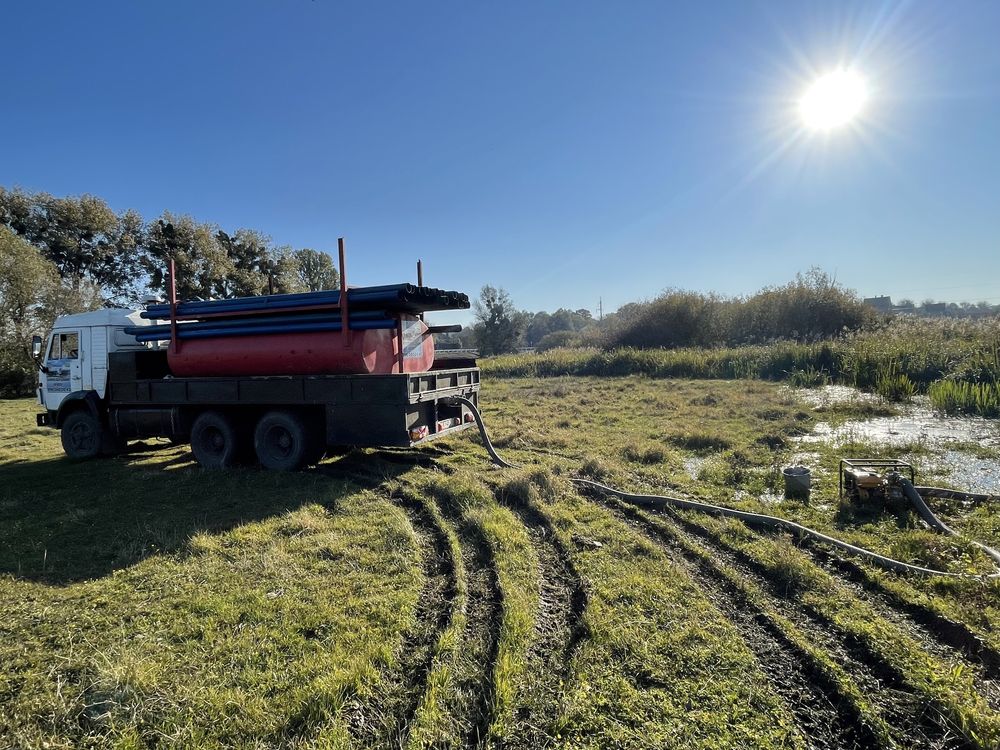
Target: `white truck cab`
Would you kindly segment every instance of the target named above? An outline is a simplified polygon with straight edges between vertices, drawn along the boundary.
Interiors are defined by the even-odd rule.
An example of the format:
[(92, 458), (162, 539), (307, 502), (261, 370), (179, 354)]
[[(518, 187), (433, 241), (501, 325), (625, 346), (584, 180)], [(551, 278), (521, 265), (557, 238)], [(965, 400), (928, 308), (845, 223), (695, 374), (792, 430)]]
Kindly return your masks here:
[(140, 350), (150, 348), (124, 332), (125, 327), (149, 325), (151, 321), (141, 318), (139, 310), (121, 309), (103, 309), (96, 311), (58, 317), (47, 341), (43, 342), (39, 380), (38, 401), (50, 414), (56, 412), (65, 398), (71, 393), (94, 391), (99, 398), (104, 398), (107, 390), (108, 356), (111, 351)]

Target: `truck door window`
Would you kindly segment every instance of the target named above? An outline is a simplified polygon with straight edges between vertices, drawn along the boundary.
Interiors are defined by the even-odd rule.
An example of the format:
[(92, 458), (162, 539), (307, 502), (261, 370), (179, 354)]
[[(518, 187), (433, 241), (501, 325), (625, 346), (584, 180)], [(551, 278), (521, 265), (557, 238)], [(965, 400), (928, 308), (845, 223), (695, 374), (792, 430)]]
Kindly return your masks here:
[(76, 359), (79, 355), (79, 336), (77, 332), (58, 334), (53, 337), (48, 358), (57, 360), (64, 359)]

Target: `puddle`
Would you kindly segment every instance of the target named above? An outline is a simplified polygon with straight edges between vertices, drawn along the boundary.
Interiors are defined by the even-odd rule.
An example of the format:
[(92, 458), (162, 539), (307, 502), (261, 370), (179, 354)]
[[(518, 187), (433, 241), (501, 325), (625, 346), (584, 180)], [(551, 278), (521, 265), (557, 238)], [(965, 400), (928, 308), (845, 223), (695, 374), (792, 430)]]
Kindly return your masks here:
[(935, 461), (940, 473), (948, 478), (949, 482), (954, 485), (970, 492), (992, 495), (1000, 495), (1000, 461), (980, 458), (954, 450), (945, 450)]
[[(979, 458), (952, 447), (957, 443), (972, 443), (989, 448), (1000, 447), (1000, 420), (989, 420), (977, 417), (955, 417), (941, 415), (930, 408), (928, 398), (917, 396), (912, 404), (899, 406), (902, 413), (897, 416), (847, 421), (835, 427), (827, 422), (818, 422), (811, 433), (795, 438), (792, 462), (815, 467), (820, 456), (809, 448), (819, 444), (838, 444), (853, 441), (869, 442), (891, 447), (902, 447), (917, 443), (934, 453), (930, 463), (953, 485), (971, 492), (986, 494), (1000, 494), (1000, 459)], [(827, 386), (817, 389), (799, 389), (796, 394), (816, 409), (832, 404), (871, 401), (879, 398), (845, 386)]]
[(990, 447), (1000, 447), (1000, 422), (976, 417), (951, 417), (938, 415), (924, 403), (917, 402), (904, 408), (902, 415), (891, 417), (877, 417), (867, 420), (849, 420), (835, 427), (826, 422), (818, 422), (811, 433), (797, 438), (800, 444), (845, 442), (851, 440), (861, 440), (897, 446), (920, 442), (931, 448), (942, 447), (955, 442), (974, 442)]
[(706, 457), (691, 456), (685, 458), (683, 462), (686, 473), (687, 472), (691, 479), (696, 480), (699, 478), (700, 472), (707, 459)]
[(799, 399), (816, 408), (827, 408), (837, 404), (852, 403), (873, 404), (883, 403), (883, 399), (876, 394), (860, 391), (850, 386), (836, 385), (827, 385), (815, 388), (801, 388), (791, 389)]

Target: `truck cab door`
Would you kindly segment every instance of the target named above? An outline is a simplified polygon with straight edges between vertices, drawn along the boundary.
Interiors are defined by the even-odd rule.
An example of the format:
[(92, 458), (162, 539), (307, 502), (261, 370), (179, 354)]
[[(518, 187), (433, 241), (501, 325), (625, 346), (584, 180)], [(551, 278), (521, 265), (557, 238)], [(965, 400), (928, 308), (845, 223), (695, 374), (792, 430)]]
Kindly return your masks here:
[(45, 359), (46, 371), (41, 378), (45, 408), (51, 411), (57, 410), (65, 396), (72, 392), (84, 389), (83, 367), (81, 357), (83, 353), (81, 347), (82, 341), (81, 330), (55, 330), (51, 335)]

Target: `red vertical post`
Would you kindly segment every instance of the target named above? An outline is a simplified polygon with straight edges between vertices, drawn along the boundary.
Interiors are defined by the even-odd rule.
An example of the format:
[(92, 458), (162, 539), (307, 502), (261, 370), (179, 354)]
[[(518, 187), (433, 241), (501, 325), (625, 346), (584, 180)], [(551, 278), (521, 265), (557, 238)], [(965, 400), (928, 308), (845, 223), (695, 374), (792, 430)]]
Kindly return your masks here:
[(171, 351), (176, 354), (178, 350), (179, 344), (177, 330), (176, 312), (177, 308), (176, 279), (175, 281), (176, 269), (175, 261), (172, 257), (169, 261), (168, 273), (169, 271), (169, 282), (168, 287), (169, 291), (170, 303)]
[(352, 335), (350, 330), (346, 273), (345, 248), (344, 237), (338, 238), (339, 261), (340, 283), (340, 290), (339, 303), (340, 307), (342, 328), (341, 333), (345, 348), (350, 347), (352, 343), (351, 339)]
[[(423, 285), (423, 275), (422, 260), (418, 259), (417, 264), (417, 285), (422, 288)], [(424, 314), (422, 313), (418, 315), (420, 320), (424, 320)]]
[(396, 333), (398, 344), (398, 363), (399, 373), (404, 373), (404, 361), (403, 338), (403, 328), (402, 315), (400, 314), (397, 319), (397, 324)]

